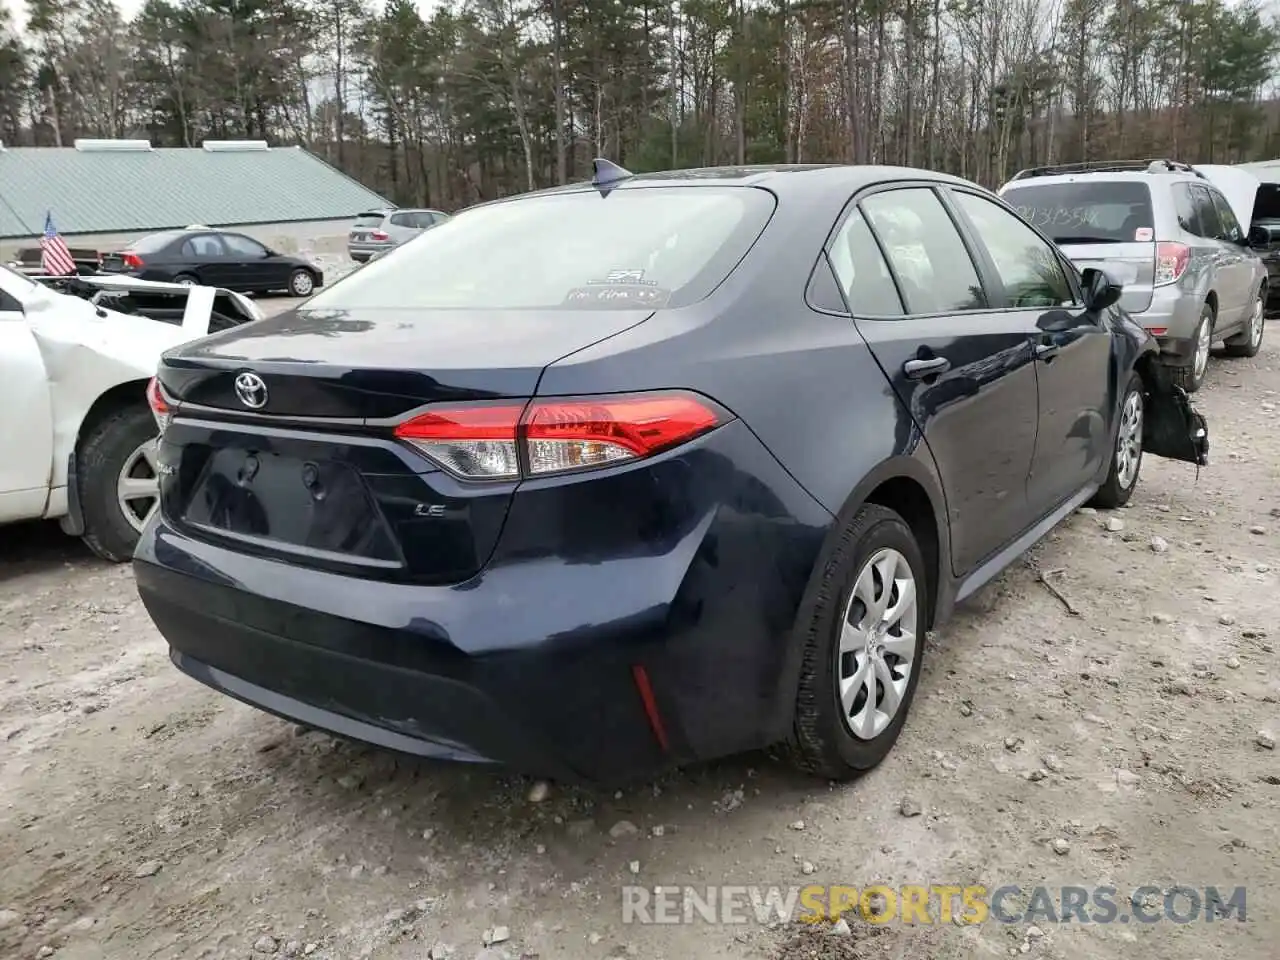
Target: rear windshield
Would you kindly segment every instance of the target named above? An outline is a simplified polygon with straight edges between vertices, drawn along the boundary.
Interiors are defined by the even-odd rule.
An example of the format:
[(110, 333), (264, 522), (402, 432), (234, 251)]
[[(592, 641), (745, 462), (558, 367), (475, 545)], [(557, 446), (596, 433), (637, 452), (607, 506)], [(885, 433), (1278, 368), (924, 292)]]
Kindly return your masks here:
[(775, 206), (773, 194), (757, 188), (700, 186), (636, 187), (613, 190), (604, 195), (594, 190), (522, 197), (464, 211), (331, 286), (309, 301), (307, 309), (453, 308), (472, 309), (627, 308), (677, 306), (703, 299), (727, 276), (764, 229)]
[(1147, 242), (1153, 239), (1153, 219), (1149, 187), (1143, 182), (1090, 180), (1062, 183), (1007, 186), (1002, 197), (1024, 218), (1058, 243), (1117, 242)]
[(353, 226), (357, 228), (367, 228), (379, 226), (386, 215), (377, 212), (361, 213), (355, 220)]
[(176, 232), (166, 232), (145, 236), (136, 241), (127, 248), (132, 251), (139, 253), (156, 253), (165, 249), (177, 238), (183, 234)]

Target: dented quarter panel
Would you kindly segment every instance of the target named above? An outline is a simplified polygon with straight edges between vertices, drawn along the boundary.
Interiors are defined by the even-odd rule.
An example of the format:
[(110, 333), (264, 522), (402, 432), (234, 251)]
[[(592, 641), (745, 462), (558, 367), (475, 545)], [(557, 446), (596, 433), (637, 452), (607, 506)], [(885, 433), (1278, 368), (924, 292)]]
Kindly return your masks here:
[[(49, 497), (43, 516), (53, 519), (65, 513), (68, 461), (75, 449), (83, 421), (98, 399), (111, 389), (153, 376), (162, 353), (168, 349), (207, 335), (213, 311), (248, 322), (263, 318), (260, 308), (245, 296), (225, 289), (160, 283), (124, 277), (79, 277), (78, 282), (109, 291), (136, 291), (151, 294), (171, 294), (185, 306), (181, 325), (110, 310), (109, 299), (95, 305), (89, 300), (42, 286), (23, 302), (25, 320), (44, 364), (52, 431), (52, 446), (48, 474)], [(20, 402), (23, 398), (6, 398), (6, 402)], [(144, 386), (139, 382), (139, 400)]]

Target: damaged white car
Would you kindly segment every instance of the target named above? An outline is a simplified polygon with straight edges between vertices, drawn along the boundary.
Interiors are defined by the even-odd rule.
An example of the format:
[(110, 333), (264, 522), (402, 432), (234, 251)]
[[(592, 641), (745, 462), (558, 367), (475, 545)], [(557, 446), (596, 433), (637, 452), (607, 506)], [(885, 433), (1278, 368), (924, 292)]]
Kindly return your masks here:
[(230, 291), (103, 276), (33, 279), (0, 265), (0, 524), (31, 519), (59, 519), (66, 533), (80, 536), (97, 555), (112, 561), (128, 561), (143, 525), (158, 505), (158, 485), (153, 451), (157, 427), (145, 393), (164, 349), (262, 317), (253, 301)]

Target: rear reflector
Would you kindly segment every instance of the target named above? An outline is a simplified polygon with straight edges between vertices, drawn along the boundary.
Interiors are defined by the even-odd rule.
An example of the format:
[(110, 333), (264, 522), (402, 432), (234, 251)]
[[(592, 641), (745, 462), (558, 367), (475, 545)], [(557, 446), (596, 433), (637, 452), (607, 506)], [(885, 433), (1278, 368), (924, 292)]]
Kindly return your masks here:
[(725, 414), (709, 402), (685, 391), (604, 396), (538, 399), (526, 404), (501, 403), (457, 405), (433, 409), (399, 425), (394, 433), (450, 472), (467, 479), (502, 480), (565, 473), (641, 459), (694, 439), (724, 422)]
[(1167, 333), (1167, 327), (1145, 327), (1148, 333), (1155, 336), (1161, 336)]
[(1159, 286), (1174, 283), (1181, 277), (1189, 264), (1190, 248), (1184, 244), (1169, 242), (1157, 243), (1154, 285)]

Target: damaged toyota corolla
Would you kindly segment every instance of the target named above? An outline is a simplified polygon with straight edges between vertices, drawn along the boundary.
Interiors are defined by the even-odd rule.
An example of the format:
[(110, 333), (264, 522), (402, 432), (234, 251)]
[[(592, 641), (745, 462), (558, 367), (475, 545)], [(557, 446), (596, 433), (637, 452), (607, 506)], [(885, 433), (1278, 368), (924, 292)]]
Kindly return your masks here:
[(898, 736), (920, 678), (925, 633), (1081, 504), (1118, 507), (1134, 493), (1144, 452), (1204, 464), (1207, 426), (1157, 363), (1156, 343), (1116, 306), (1120, 291), (1101, 271), (1078, 272), (1056, 248), (988, 191), (946, 175), (883, 167), (729, 168), (636, 176), (598, 160), (592, 182), (476, 206), (334, 285), (295, 311), (167, 352), (152, 395), (160, 422), (161, 511), (144, 532), (134, 560), (138, 588), (179, 669), (213, 688), (289, 720), (413, 754), (510, 766), (567, 780), (616, 781), (667, 766), (768, 746), (783, 745), (802, 770), (844, 780), (881, 762)]
[(158, 485), (154, 467), (155, 423), (144, 393), (165, 348), (262, 317), (252, 301), (226, 290), (95, 276), (30, 278), (0, 265), (0, 522), (57, 518), (68, 533), (79, 535), (96, 554), (113, 561), (129, 560), (146, 519), (158, 502)]

